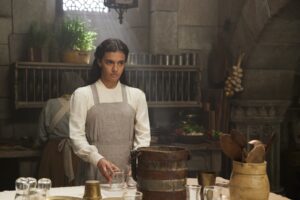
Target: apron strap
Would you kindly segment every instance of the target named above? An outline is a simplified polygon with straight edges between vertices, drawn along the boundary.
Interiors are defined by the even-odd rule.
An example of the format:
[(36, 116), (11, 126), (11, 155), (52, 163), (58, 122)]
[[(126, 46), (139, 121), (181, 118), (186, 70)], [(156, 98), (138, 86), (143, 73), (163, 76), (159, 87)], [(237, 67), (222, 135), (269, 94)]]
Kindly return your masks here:
[(92, 91), (94, 103), (95, 105), (99, 103), (100, 103), (99, 97), (98, 94), (97, 89), (95, 84), (93, 84), (90, 86)]
[(128, 102), (127, 97), (125, 86), (126, 85), (121, 84), (122, 95), (123, 101), (123, 102), (127, 103)]
[(62, 98), (60, 98), (58, 99), (62, 106), (58, 112), (56, 113), (49, 126), (50, 133), (51, 131), (52, 133), (57, 124), (62, 118), (70, 109), (70, 106), (69, 101), (66, 100)]
[(72, 158), (72, 149), (71, 142), (69, 138), (63, 138), (58, 145), (58, 151), (61, 152), (63, 151), (63, 155), (64, 161), (63, 159), (64, 167), (64, 173), (68, 178), (69, 184), (75, 178), (74, 174)]

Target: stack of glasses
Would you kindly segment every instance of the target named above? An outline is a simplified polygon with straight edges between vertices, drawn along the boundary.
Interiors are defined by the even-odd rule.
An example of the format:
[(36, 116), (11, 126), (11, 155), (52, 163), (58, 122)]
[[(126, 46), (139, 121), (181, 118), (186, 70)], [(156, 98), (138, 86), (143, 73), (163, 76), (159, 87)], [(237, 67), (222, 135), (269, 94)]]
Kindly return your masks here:
[(16, 194), (14, 199), (17, 200), (32, 200), (30, 199), (39, 200), (45, 200), (47, 199), (48, 191), (50, 190), (51, 186), (51, 180), (46, 178), (42, 178), (37, 181), (35, 178), (31, 177), (21, 177), (17, 179), (15, 183)]

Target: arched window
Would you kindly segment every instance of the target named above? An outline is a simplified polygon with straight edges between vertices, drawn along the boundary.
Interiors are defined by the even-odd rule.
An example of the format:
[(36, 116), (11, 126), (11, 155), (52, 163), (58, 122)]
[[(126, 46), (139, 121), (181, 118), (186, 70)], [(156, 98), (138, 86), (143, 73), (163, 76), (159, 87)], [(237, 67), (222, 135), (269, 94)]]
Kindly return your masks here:
[(108, 8), (104, 6), (104, 0), (63, 0), (63, 10), (66, 11), (78, 11), (95, 12), (106, 13), (108, 12)]

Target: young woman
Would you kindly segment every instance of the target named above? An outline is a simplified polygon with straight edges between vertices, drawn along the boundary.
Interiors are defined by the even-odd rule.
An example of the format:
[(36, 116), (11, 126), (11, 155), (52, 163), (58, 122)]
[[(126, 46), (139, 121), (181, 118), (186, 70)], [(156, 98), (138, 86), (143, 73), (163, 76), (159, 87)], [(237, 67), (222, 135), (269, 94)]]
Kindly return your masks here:
[(91, 179), (103, 181), (111, 181), (113, 172), (117, 170), (124, 170), (126, 174), (130, 172), (130, 150), (150, 145), (150, 130), (148, 110), (145, 94), (139, 89), (131, 87), (125, 84), (125, 65), (129, 51), (127, 45), (118, 39), (107, 39), (97, 47), (89, 85), (78, 89), (74, 92), (71, 98), (70, 111), (70, 137), (72, 141), (74, 151), (82, 160), (79, 164), (76, 179), (78, 184), (84, 184), (85, 181)]

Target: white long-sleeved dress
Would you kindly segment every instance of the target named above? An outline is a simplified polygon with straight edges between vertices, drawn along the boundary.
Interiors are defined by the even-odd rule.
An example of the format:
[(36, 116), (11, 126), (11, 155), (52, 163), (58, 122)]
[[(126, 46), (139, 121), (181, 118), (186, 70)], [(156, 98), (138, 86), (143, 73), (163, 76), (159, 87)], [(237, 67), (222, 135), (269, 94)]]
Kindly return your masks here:
[[(73, 94), (71, 98), (70, 109), (70, 119), (69, 123), (70, 133), (70, 137), (72, 141), (73, 148), (75, 152), (79, 157), (85, 161), (90, 163), (96, 167), (98, 162), (103, 157), (95, 145), (91, 145), (87, 140), (85, 128), (86, 128), (86, 121), (87, 113), (95, 104), (93, 97), (92, 91), (90, 86), (86, 86), (77, 89)], [(133, 146), (134, 150), (140, 147), (150, 146), (150, 127), (149, 122), (148, 109), (145, 94), (139, 89), (127, 86), (125, 86), (127, 97), (128, 103), (132, 108), (135, 112), (135, 116), (134, 133), (135, 134)], [(120, 81), (114, 89), (110, 89), (105, 86), (100, 79), (94, 83), (98, 92), (98, 96), (102, 103), (122, 102), (122, 96), (121, 85)]]

